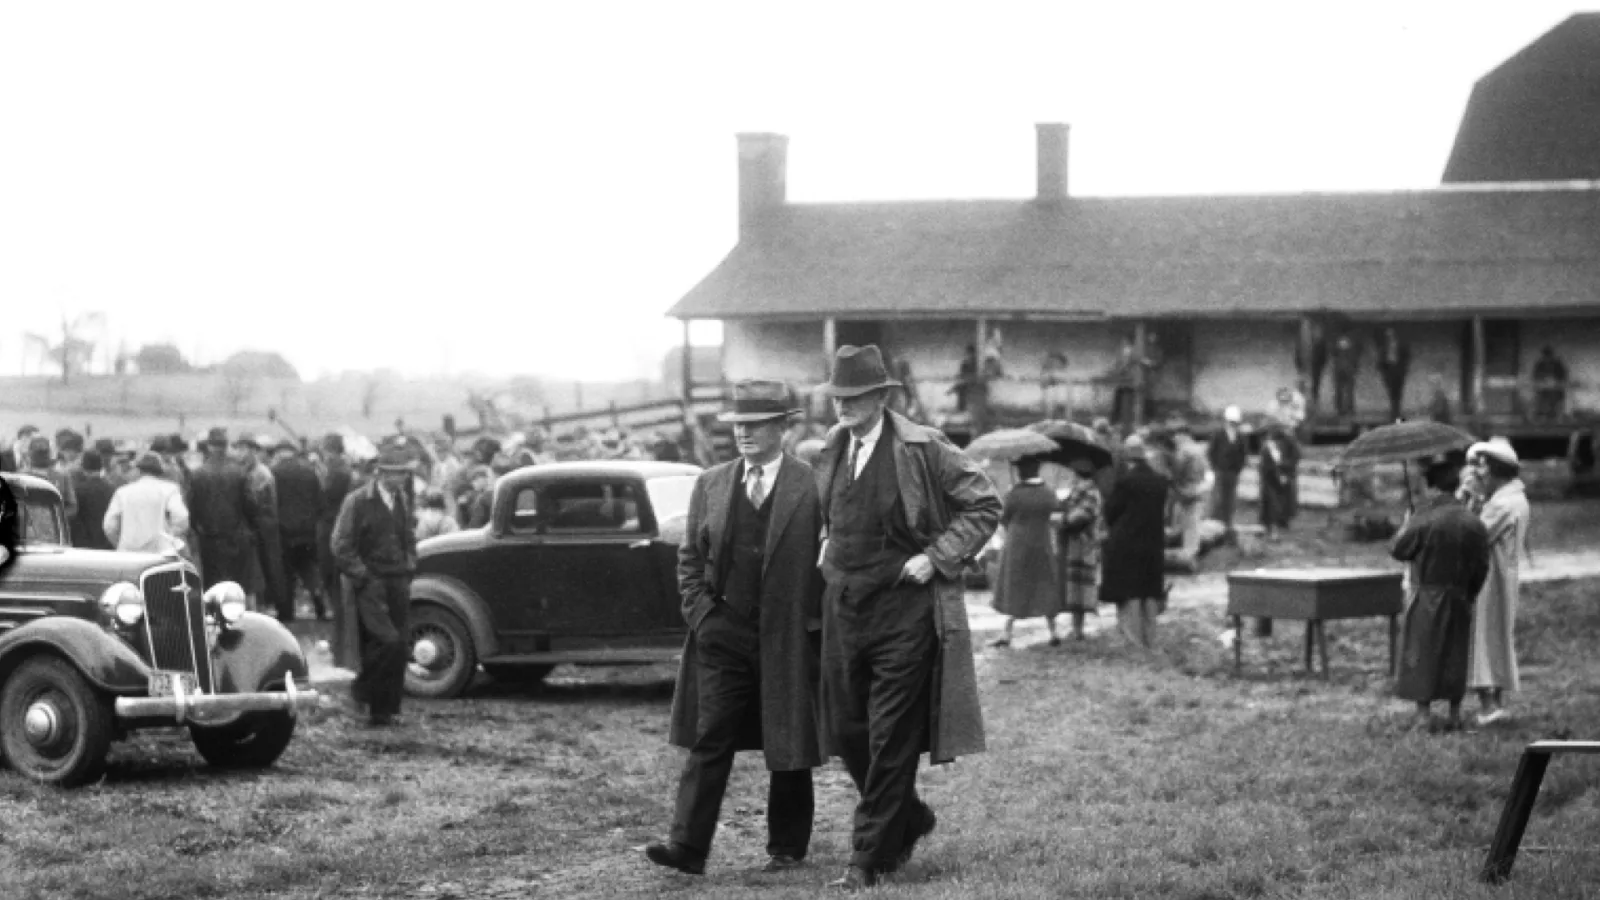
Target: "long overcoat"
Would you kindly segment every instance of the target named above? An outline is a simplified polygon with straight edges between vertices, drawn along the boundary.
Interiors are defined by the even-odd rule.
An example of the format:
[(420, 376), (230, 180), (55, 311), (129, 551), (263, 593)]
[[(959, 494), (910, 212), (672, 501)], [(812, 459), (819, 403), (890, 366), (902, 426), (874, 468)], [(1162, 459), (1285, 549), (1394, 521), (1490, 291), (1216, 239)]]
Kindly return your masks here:
[(1514, 644), (1514, 627), (1519, 595), (1520, 559), (1526, 541), (1530, 510), (1523, 483), (1518, 479), (1503, 485), (1486, 500), (1479, 514), (1487, 531), (1489, 547), (1487, 575), (1474, 607), (1471, 634), (1471, 662), (1468, 680), (1469, 689), (1496, 688), (1513, 691), (1520, 690), (1520, 680)]
[[(934, 764), (985, 750), (985, 737), (962, 581), (963, 568), (983, 547), (997, 527), (1002, 505), (993, 483), (978, 464), (951, 444), (942, 432), (916, 424), (888, 410), (882, 440), (888, 441), (894, 455), (899, 492), (907, 526), (934, 566), (935, 622), (939, 642), (930, 707), (927, 753)], [(829, 433), (816, 467), (819, 493), (824, 502), (823, 517), (827, 522), (827, 504), (835, 471), (847, 455), (849, 431), (836, 426)]]
[[(817, 566), (822, 518), (811, 468), (786, 453), (776, 475), (764, 554), (759, 613), (760, 715), (742, 724), (737, 750), (763, 749), (768, 768), (776, 772), (817, 767), (825, 760), (819, 735), (820, 701), (820, 647), (822, 578)], [(742, 489), (740, 459), (708, 469), (697, 480), (692, 494), (685, 533), (679, 548), (678, 577), (684, 616), (691, 631), (685, 641), (671, 713), (669, 741), (676, 746), (692, 748), (698, 736), (699, 705), (695, 630), (720, 597), (719, 564), (737, 491)]]
[(1103, 509), (1108, 535), (1103, 547), (1100, 595), (1100, 602), (1120, 605), (1128, 600), (1161, 598), (1164, 593), (1164, 560), (1165, 514), (1169, 481), (1142, 461), (1132, 461), (1115, 483)]
[(1061, 506), (1053, 490), (1036, 480), (1024, 481), (1012, 489), (1004, 499), (1001, 521), (1006, 530), (999, 575), (994, 591), (993, 607), (997, 612), (1017, 618), (1050, 617), (1065, 611), (1063, 596), (1058, 583), (1058, 563), (1051, 517)]

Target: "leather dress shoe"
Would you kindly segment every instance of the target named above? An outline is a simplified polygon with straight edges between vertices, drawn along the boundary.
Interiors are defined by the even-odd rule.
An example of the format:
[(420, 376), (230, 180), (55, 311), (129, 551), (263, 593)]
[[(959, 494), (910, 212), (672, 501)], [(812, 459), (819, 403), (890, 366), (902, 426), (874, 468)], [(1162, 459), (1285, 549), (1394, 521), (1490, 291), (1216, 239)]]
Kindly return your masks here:
[(908, 826), (903, 847), (894, 864), (897, 869), (907, 864), (911, 858), (917, 843), (933, 832), (937, 824), (937, 817), (932, 808), (924, 805), (923, 810), (923, 815), (915, 826)]
[(764, 872), (783, 872), (804, 866), (804, 857), (797, 857), (787, 854), (771, 854), (763, 868)]
[(646, 846), (644, 853), (648, 860), (654, 864), (673, 869), (689, 875), (703, 875), (705, 870), (705, 857), (682, 844), (675, 842), (670, 843), (652, 842)]
[(854, 865), (850, 865), (842, 877), (827, 884), (830, 889), (853, 892), (862, 890), (876, 886), (879, 880), (877, 873), (870, 869)]

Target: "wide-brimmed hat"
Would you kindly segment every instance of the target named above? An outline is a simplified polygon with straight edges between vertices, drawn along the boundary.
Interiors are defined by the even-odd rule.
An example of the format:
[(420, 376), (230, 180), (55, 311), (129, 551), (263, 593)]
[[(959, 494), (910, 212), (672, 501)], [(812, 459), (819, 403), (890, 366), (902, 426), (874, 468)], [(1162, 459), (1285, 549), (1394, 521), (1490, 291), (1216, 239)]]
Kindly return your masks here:
[(273, 453), (285, 450), (295, 453), (299, 453), (299, 446), (293, 441), (287, 438), (280, 438), (271, 448)]
[(116, 455), (116, 444), (111, 438), (101, 438), (94, 441), (93, 449), (101, 455), (102, 459), (107, 459)]
[(1481, 456), (1489, 457), (1509, 466), (1520, 466), (1520, 460), (1515, 450), (1505, 437), (1492, 437), (1490, 440), (1474, 444), (1467, 450), (1466, 459), (1471, 460)]
[(189, 444), (185, 438), (179, 433), (174, 433), (168, 436), (167, 441), (169, 451), (173, 453), (186, 453), (190, 448)]
[(155, 452), (147, 452), (140, 457), (136, 465), (137, 470), (143, 473), (159, 476), (164, 473), (164, 467), (161, 458)]
[(1225, 408), (1222, 419), (1226, 422), (1238, 424), (1242, 422), (1242, 410), (1236, 405), (1230, 405)]
[(55, 460), (50, 440), (42, 436), (38, 436), (31, 439), (28, 447), (29, 465), (36, 468), (45, 468), (51, 466)]
[(1127, 437), (1123, 443), (1122, 452), (1123, 459), (1128, 461), (1139, 460), (1147, 460), (1148, 456), (1145, 440), (1135, 433)]
[(215, 447), (226, 447), (229, 443), (226, 429), (219, 427), (209, 429), (206, 440), (206, 444)]
[(385, 444), (380, 450), (376, 463), (379, 470), (387, 472), (408, 472), (414, 469), (414, 460), (409, 448), (402, 443), (396, 442), (391, 442)]
[(262, 443), (258, 437), (252, 433), (248, 432), (244, 432), (232, 441), (232, 445), (236, 447), (243, 446), (258, 450), (262, 449)]
[(327, 433), (322, 440), (322, 447), (324, 452), (333, 453), (345, 453), (345, 443), (342, 435), (337, 433)]
[(84, 451), (85, 443), (83, 436), (70, 429), (60, 429), (56, 435), (56, 445), (61, 451), (74, 452)]
[(759, 422), (801, 414), (802, 410), (791, 406), (789, 389), (782, 381), (747, 379), (736, 382), (733, 386), (731, 410), (721, 413), (716, 417), (720, 423), (746, 423)]
[(830, 397), (855, 397), (880, 389), (903, 386), (901, 382), (891, 378), (886, 369), (880, 349), (874, 343), (858, 347), (846, 344), (837, 350), (831, 379), (822, 389)]

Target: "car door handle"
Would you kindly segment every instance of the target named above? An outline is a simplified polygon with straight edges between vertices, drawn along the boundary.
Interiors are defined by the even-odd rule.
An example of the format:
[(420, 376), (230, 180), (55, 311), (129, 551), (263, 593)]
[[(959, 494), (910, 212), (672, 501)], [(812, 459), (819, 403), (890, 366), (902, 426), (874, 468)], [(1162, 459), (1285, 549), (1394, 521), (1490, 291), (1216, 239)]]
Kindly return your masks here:
[(648, 547), (652, 542), (648, 539), (643, 539), (635, 541), (628, 544), (628, 549), (640, 549)]

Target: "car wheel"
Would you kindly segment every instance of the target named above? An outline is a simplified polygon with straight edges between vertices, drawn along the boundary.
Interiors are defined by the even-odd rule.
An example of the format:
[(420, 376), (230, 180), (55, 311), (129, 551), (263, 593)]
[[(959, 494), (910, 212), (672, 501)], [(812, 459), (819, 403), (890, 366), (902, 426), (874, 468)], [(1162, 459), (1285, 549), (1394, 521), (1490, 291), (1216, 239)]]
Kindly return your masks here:
[(509, 684), (527, 686), (534, 686), (542, 683), (555, 667), (551, 665), (500, 665), (490, 666), (486, 665), (485, 669), (488, 674), (498, 681)]
[(21, 663), (0, 690), (0, 749), (15, 771), (31, 779), (63, 786), (74, 786), (96, 779), (103, 772), (113, 732), (114, 718), (109, 699), (97, 693), (73, 666), (55, 657), (35, 657)]
[(441, 700), (458, 696), (470, 683), (476, 671), (477, 662), (472, 639), (464, 623), (452, 613), (431, 603), (412, 608), (410, 620), (410, 655), (405, 676), (405, 689), (411, 696)]
[(233, 769), (252, 769), (269, 767), (280, 757), (291, 741), (296, 723), (287, 711), (278, 710), (242, 716), (238, 721), (224, 726), (208, 727), (190, 725), (190, 734), (197, 751), (212, 767)]

